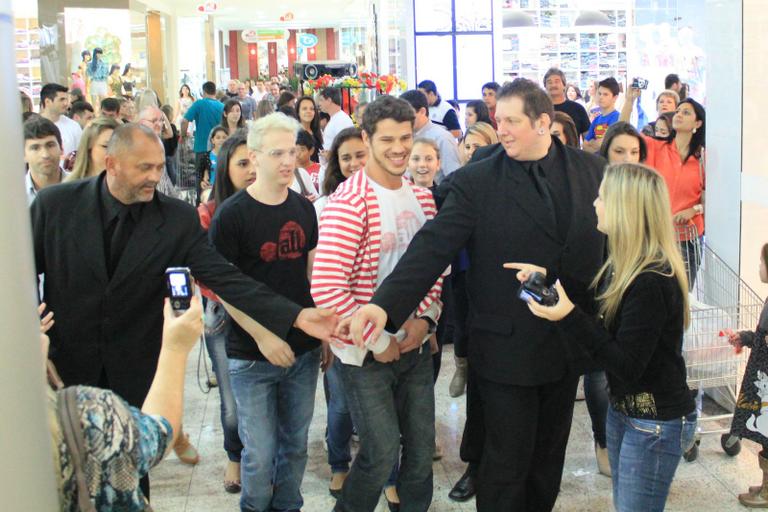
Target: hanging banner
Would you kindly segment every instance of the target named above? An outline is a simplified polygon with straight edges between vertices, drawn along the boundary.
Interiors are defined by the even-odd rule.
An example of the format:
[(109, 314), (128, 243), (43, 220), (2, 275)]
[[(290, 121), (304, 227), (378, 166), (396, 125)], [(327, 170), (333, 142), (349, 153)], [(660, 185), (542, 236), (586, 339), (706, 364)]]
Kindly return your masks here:
[(242, 40), (247, 43), (260, 43), (284, 41), (288, 40), (290, 34), (288, 29), (255, 29), (243, 30), (241, 34)]

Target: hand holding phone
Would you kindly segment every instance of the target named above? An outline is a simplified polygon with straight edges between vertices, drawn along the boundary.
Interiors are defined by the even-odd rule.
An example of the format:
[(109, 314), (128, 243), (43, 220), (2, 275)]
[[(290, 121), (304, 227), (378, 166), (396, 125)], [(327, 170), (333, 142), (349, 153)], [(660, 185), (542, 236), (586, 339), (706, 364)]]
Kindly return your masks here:
[(191, 275), (190, 269), (186, 267), (172, 267), (165, 270), (166, 282), (169, 294), (171, 306), (176, 316), (179, 316), (189, 309), (192, 297), (195, 295), (194, 282)]

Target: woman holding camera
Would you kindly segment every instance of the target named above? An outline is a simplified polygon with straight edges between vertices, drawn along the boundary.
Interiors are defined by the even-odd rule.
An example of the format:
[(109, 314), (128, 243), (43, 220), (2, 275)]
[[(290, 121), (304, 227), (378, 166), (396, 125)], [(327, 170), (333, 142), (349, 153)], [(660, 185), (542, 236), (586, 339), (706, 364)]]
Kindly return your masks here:
[[(592, 284), (597, 293), (599, 319), (595, 319), (574, 305), (559, 282), (554, 285), (560, 297), (556, 305), (548, 307), (529, 300), (529, 308), (534, 315), (556, 323), (564, 342), (587, 353), (596, 364), (606, 369), (610, 386), (610, 403), (607, 424), (607, 445), (611, 467), (614, 505), (618, 512), (662, 511), (681, 455), (693, 444), (696, 424), (695, 404), (686, 382), (686, 369), (682, 354), (683, 332), (689, 321), (686, 271), (674, 237), (668, 191), (663, 178), (654, 170), (639, 164), (624, 163), (608, 165), (595, 205), (599, 230), (608, 236), (608, 257)], [(508, 268), (519, 268), (518, 279), (524, 282), (533, 272), (545, 270), (528, 264), (508, 264)]]

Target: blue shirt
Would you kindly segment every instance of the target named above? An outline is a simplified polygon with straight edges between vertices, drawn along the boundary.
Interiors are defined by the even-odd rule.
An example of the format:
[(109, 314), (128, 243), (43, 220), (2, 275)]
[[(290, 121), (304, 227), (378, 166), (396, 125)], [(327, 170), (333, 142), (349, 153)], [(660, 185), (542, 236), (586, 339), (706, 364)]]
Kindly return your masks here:
[(615, 110), (606, 115), (599, 114), (592, 122), (585, 138), (588, 141), (595, 139), (599, 140), (603, 138), (609, 126), (617, 122), (620, 115), (618, 111)]
[(224, 106), (221, 102), (211, 98), (202, 98), (194, 102), (187, 111), (183, 117), (189, 121), (194, 121), (196, 126), (194, 145), (194, 152), (199, 153), (203, 153), (208, 151), (208, 138), (211, 130), (221, 122)]
[(217, 155), (211, 150), (209, 153), (209, 157), (211, 165), (209, 172), (209, 181), (212, 187), (214, 185), (217, 163)]

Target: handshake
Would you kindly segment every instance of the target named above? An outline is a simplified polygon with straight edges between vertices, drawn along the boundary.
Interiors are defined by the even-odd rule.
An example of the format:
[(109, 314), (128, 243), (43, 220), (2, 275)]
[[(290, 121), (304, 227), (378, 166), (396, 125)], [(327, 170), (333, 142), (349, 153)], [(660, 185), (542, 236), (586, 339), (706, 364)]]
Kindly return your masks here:
[[(335, 334), (338, 338), (351, 339), (355, 345), (361, 348), (370, 348), (365, 344), (365, 339), (376, 341), (382, 336), (387, 319), (387, 314), (382, 308), (374, 304), (367, 304), (358, 309), (355, 313), (339, 322)], [(405, 338), (399, 343), (395, 336), (390, 335), (388, 343), (382, 352), (373, 350), (374, 358), (381, 363), (387, 363), (399, 360), (400, 355), (421, 347), (424, 340), (429, 334), (429, 323), (421, 318), (411, 318), (405, 322), (401, 329), (405, 332)], [(433, 354), (437, 346), (436, 339), (434, 335), (429, 338)], [(373, 327), (370, 335), (366, 337), (364, 333), (370, 329), (369, 324)]]

